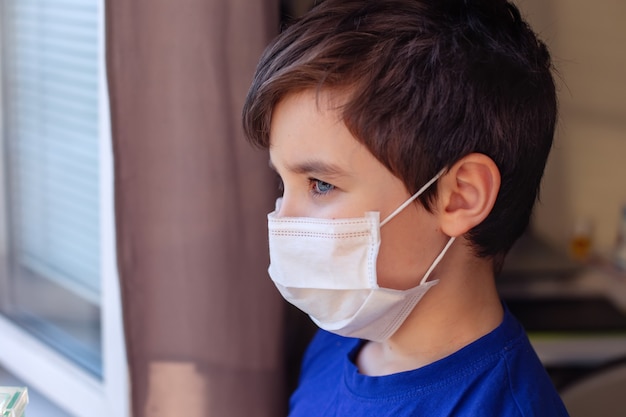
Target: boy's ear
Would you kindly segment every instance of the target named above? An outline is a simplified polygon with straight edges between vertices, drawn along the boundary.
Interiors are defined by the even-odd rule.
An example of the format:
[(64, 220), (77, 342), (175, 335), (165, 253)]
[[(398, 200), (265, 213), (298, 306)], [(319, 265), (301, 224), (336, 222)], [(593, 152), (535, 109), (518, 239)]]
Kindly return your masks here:
[(500, 186), (500, 173), (494, 161), (484, 154), (472, 153), (460, 159), (441, 177), (438, 187), (438, 200), (437, 204), (441, 229), (448, 236), (460, 236), (482, 222), (493, 209)]

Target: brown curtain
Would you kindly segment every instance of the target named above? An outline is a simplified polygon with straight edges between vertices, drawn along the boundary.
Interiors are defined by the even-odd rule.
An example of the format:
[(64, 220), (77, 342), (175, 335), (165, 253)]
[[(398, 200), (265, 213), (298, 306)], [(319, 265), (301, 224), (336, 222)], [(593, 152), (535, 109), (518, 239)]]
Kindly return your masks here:
[(107, 60), (115, 166), (115, 184), (118, 257), (134, 417), (152, 416), (221, 417), (278, 416), (284, 414), (284, 386), (282, 344), (283, 304), (266, 274), (267, 262), (266, 213), (272, 209), (276, 184), (267, 167), (267, 155), (248, 146), (240, 129), (240, 112), (253, 70), (263, 48), (278, 30), (278, 0), (106, 0)]

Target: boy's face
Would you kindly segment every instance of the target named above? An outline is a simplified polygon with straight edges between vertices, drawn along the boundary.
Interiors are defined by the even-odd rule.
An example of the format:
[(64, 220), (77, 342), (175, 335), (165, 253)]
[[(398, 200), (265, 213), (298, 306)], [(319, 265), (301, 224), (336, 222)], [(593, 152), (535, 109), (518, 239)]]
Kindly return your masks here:
[[(341, 105), (341, 96), (312, 90), (299, 93), (290, 94), (278, 103), (273, 112), (270, 134), (270, 162), (283, 181), (283, 199), (278, 216), (283, 217), (340, 218), (362, 217), (366, 211), (378, 211), (382, 221), (411, 196), (400, 179), (396, 177), (371, 154), (348, 130), (335, 109)], [(378, 283), (382, 288), (406, 289), (417, 285), (447, 239), (439, 230), (435, 216), (416, 203), (408, 206), (381, 229), (381, 246), (377, 262)]]

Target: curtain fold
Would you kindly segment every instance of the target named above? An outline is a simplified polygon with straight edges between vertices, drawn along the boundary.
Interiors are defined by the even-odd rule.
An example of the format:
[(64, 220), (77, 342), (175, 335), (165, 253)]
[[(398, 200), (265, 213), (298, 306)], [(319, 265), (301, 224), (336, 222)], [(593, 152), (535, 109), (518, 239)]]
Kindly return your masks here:
[(284, 414), (284, 377), (282, 355), (283, 303), (267, 276), (266, 213), (272, 209), (276, 183), (267, 167), (267, 154), (251, 148), (245, 141), (240, 126), (240, 111), (257, 61), (266, 44), (278, 30), (278, 0), (106, 0), (107, 62), (115, 168), (116, 226), (124, 321), (132, 391), (133, 417), (179, 415), (204, 417), (273, 416)]

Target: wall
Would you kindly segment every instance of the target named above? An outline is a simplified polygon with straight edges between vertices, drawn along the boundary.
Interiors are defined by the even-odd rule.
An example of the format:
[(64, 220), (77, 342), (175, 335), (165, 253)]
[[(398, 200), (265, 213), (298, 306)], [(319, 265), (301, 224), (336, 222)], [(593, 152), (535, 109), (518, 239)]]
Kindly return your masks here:
[(626, 82), (622, 79), (626, 73), (626, 27), (621, 23), (626, 14), (626, 2), (619, 0), (517, 0), (518, 4), (534, 28), (550, 46), (555, 64), (559, 73), (559, 96), (561, 111), (554, 147), (545, 175), (541, 201), (536, 210), (532, 227), (535, 232), (565, 251), (576, 223), (587, 218), (592, 226), (592, 233), (595, 250), (606, 255), (615, 243), (621, 205), (626, 202)]

